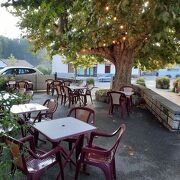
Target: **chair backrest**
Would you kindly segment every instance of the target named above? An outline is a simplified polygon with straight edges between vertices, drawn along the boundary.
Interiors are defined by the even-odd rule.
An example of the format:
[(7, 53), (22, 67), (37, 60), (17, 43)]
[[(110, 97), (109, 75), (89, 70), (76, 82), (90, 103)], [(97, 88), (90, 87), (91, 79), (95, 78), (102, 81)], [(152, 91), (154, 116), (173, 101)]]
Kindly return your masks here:
[(62, 85), (62, 81), (58, 80), (53, 80), (52, 83), (53, 88), (54, 87), (61, 86)]
[(20, 88), (16, 91), (18, 91), (18, 93), (23, 94), (26, 92), (26, 88)]
[(63, 87), (58, 85), (56, 88), (56, 91), (58, 95), (60, 95), (64, 94), (63, 91), (64, 93), (63, 88)]
[(11, 90), (12, 88), (12, 90), (16, 88), (16, 81), (14, 80), (9, 80), (6, 84), (9, 90)]
[(123, 86), (119, 89), (122, 91), (129, 92), (133, 92), (134, 90), (135, 89), (131, 86), (125, 85), (127, 86)]
[(69, 95), (72, 91), (69, 87), (65, 86), (62, 86), (64, 94), (68, 97)]
[(64, 86), (70, 86), (71, 82), (69, 81), (63, 81)]
[(18, 89), (19, 89), (23, 88), (28, 89), (29, 84), (28, 83), (27, 81), (20, 81), (17, 83)]
[(111, 92), (107, 92), (107, 94), (110, 98), (110, 103), (114, 105), (119, 105), (122, 98), (126, 98), (126, 97), (123, 93), (116, 91), (109, 91)]
[(117, 138), (115, 142), (112, 147), (108, 150), (109, 154), (110, 152), (112, 156), (114, 156), (116, 152), (118, 146), (122, 137), (122, 136), (126, 129), (126, 125), (125, 124), (121, 124), (118, 129), (114, 132), (113, 131), (112, 136), (114, 136), (118, 134)]
[(44, 103), (43, 105), (47, 107), (48, 107), (48, 109), (46, 113), (46, 117), (50, 118), (51, 120), (53, 117), (53, 115), (55, 111), (56, 111), (58, 106), (58, 102), (54, 99), (47, 99)]
[(11, 137), (7, 136), (5, 136), (4, 139), (5, 139), (5, 143), (9, 146), (11, 153), (14, 165), (20, 169), (24, 172), (25, 172), (29, 171), (27, 169), (25, 158), (24, 155), (25, 149), (23, 147), (23, 143)]
[(44, 81), (48, 84), (52, 83), (54, 80), (55, 79), (47, 79)]
[(94, 124), (95, 118), (95, 114), (94, 110), (87, 107), (75, 107), (73, 108), (69, 111), (68, 116), (74, 117), (84, 122)]

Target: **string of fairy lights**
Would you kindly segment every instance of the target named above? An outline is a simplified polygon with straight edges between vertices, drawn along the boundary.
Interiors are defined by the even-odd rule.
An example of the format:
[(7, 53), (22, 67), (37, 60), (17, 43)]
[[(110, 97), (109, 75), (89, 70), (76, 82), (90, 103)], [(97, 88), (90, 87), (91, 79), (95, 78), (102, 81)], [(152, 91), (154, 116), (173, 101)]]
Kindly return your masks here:
[[(127, 32), (125, 32), (122, 38), (122, 39), (124, 42), (127, 38)], [(105, 6), (105, 11), (109, 11), (110, 10), (110, 6)], [(115, 40), (113, 40), (112, 43), (115, 44), (119, 44), (119, 41)], [(125, 27), (121, 24), (119, 27), (120, 30), (123, 30), (124, 28)], [(117, 21), (118, 20), (116, 16), (114, 16), (113, 19), (115, 21)], [(104, 42), (103, 45), (104, 47), (108, 45)]]
[[(129, 33), (125, 32), (124, 31), (122, 38), (118, 40), (114, 40), (113, 39), (112, 44), (120, 44), (121, 39), (122, 40), (125, 41), (127, 38), (127, 34)], [(110, 11), (110, 6), (108, 5), (106, 6), (105, 7), (105, 11), (108, 11), (106, 12)], [(101, 45), (101, 46), (105, 47), (109, 44), (105, 42), (105, 39), (104, 41)], [(119, 27), (120, 30), (122, 31), (124, 28), (125, 27), (121, 24)], [(82, 51), (83, 52), (84, 52), (88, 49), (89, 50), (91, 50), (91, 48), (85, 48), (87, 49), (83, 48)], [(117, 21), (118, 19), (115, 15), (113, 18), (114, 21)], [(63, 50), (65, 49), (61, 47), (61, 50)]]

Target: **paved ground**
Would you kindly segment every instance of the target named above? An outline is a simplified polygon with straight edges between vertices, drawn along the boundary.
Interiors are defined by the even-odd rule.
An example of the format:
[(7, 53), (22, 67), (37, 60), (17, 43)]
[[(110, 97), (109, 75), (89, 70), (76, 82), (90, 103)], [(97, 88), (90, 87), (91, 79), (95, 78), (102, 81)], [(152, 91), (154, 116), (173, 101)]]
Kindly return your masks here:
[[(148, 110), (138, 107), (134, 107), (132, 113), (124, 118), (120, 118), (118, 111), (112, 116), (108, 116), (108, 105), (104, 103), (101, 103), (94, 101), (92, 105), (89, 101), (88, 103), (89, 107), (93, 108), (96, 113), (96, 120), (95, 124), (99, 130), (110, 132), (114, 131), (118, 126), (119, 124), (124, 123), (126, 124), (127, 128), (121, 143), (116, 154), (116, 166), (117, 180), (180, 180), (180, 133), (175, 132), (171, 132), (164, 128)], [(88, 167), (87, 170), (90, 174), (89, 176), (81, 173), (78, 180), (103, 180), (105, 179), (102, 171), (94, 167)], [(49, 171), (40, 179), (46, 180), (55, 179), (55, 176), (58, 172), (58, 167), (48, 170)], [(66, 166), (65, 171), (65, 180), (72, 180), (74, 177), (75, 169), (68, 166)], [(57, 111), (55, 114), (55, 118), (61, 117), (65, 117), (69, 109), (63, 106), (59, 106)], [(35, 94), (33, 102), (39, 102), (43, 103), (46, 98), (52, 97), (45, 94)], [(97, 138), (97, 143), (108, 147), (113, 141), (106, 138), (107, 139), (103, 139)], [(51, 144), (40, 144), (39, 147), (49, 149)]]

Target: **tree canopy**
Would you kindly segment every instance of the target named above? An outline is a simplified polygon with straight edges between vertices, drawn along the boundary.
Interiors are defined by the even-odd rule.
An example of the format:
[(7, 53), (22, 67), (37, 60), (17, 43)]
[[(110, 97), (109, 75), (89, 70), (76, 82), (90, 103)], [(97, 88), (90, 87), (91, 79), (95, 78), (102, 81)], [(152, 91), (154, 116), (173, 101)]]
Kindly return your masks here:
[(179, 15), (180, 0), (103, 0), (99, 1), (93, 0), (53, 0), (49, 1), (45, 0), (7, 0), (7, 2), (2, 5), (7, 7), (12, 6), (14, 7), (13, 14), (20, 18), (19, 25), (23, 31), (23, 35), (29, 39), (34, 45), (35, 50), (46, 47), (51, 54), (64, 54), (68, 59), (77, 61), (78, 56), (82, 64), (82, 54), (89, 55), (98, 55), (109, 60), (116, 65), (116, 63), (113, 52), (117, 51), (117, 47), (125, 46), (134, 51), (133, 56), (135, 65), (149, 69), (155, 69), (162, 67), (168, 63), (180, 62), (179, 52), (180, 40), (180, 13)]

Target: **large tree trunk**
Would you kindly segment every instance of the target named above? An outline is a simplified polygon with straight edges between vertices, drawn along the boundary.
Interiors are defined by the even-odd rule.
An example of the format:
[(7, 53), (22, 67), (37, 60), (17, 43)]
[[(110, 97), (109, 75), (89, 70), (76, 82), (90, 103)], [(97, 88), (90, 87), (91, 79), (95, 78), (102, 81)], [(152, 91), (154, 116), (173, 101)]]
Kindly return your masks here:
[(126, 48), (128, 49), (123, 49), (123, 51), (117, 52), (118, 53), (114, 55), (115, 59), (114, 65), (116, 70), (115, 75), (112, 86), (113, 91), (114, 90), (119, 90), (121, 86), (126, 85), (130, 85), (131, 83), (131, 75), (133, 63), (133, 59), (134, 51), (131, 49), (130, 49)]

